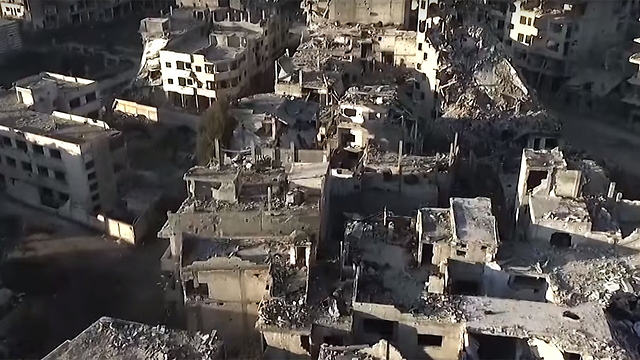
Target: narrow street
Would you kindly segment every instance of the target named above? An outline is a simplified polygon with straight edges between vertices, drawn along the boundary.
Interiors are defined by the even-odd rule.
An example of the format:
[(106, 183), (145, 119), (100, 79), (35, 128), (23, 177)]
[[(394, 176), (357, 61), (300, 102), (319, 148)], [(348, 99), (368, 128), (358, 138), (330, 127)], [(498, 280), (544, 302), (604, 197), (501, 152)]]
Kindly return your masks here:
[(640, 134), (635, 133), (616, 124), (616, 119), (610, 119), (604, 120), (588, 114), (578, 114), (567, 112), (559, 112), (553, 109), (551, 113), (563, 121), (562, 127), (563, 137), (573, 148), (586, 152), (597, 161), (604, 161), (614, 181), (618, 183), (618, 188), (625, 193), (625, 197), (637, 199), (640, 195)]

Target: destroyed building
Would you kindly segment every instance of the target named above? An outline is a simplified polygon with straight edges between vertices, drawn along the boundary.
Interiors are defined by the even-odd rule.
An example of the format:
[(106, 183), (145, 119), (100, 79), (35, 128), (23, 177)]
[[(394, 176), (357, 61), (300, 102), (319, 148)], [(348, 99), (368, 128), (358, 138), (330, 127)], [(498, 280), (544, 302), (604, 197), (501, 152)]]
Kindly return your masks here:
[(568, 2), (567, 3), (545, 0), (523, 0), (514, 2), (513, 6), (508, 7), (504, 24), (504, 36), (505, 42), (513, 56), (514, 64), (522, 69), (524, 76), (534, 87), (553, 92), (557, 91), (562, 81), (576, 74), (591, 62), (602, 60), (601, 56), (606, 50), (618, 45), (625, 37), (630, 21), (636, 21), (639, 1), (615, 1), (607, 2), (587, 0)]
[(251, 146), (266, 147), (290, 147), (292, 143), (296, 149), (316, 149), (316, 138), (319, 126), (318, 118), (320, 111), (320, 105), (312, 101), (304, 101), (300, 99), (289, 99), (281, 95), (271, 94), (260, 94), (240, 99), (230, 110), (230, 114), (238, 123), (234, 131), (232, 146), (240, 150), (251, 148)]
[[(456, 131), (460, 134), (462, 147), (474, 150), (479, 155), (487, 155), (495, 151), (500, 151), (523, 132), (557, 130), (559, 126), (557, 121), (546, 114), (539, 104), (536, 97), (510, 61), (504, 45), (488, 30), (486, 25), (471, 18), (474, 2), (469, 2), (459, 9), (446, 2), (430, 1), (428, 6), (419, 6), (416, 68), (425, 74), (435, 95), (435, 113), (434, 136), (444, 136), (450, 140)], [(463, 21), (466, 26), (459, 26), (459, 21)]]
[(45, 72), (19, 80), (15, 83), (15, 87), (20, 100), (34, 110), (45, 113), (50, 113), (55, 110), (76, 115), (98, 118), (100, 110), (102, 106), (100, 99), (97, 82), (91, 80), (51, 73)]
[(215, 331), (208, 333), (191, 334), (185, 331), (169, 329), (162, 325), (151, 326), (129, 321), (106, 317), (102, 317), (92, 324), (73, 339), (64, 342), (42, 359), (45, 360), (117, 359), (142, 360), (168, 358), (179, 360), (223, 360), (225, 356), (224, 344)]
[(13, 91), (5, 91), (2, 95), (2, 103), (3, 111), (0, 115), (0, 123), (2, 130), (2, 162), (0, 166), (2, 170), (1, 184), (5, 192), (31, 205), (51, 211), (68, 218), (84, 217), (113, 209), (117, 200), (117, 185), (119, 176), (126, 167), (126, 155), (123, 135), (101, 121), (56, 111), (51, 114), (33, 111), (23, 102), (30, 99), (20, 96), (20, 88)]
[(309, 269), (314, 260), (317, 245), (323, 236), (324, 180), (328, 163), (287, 163), (288, 170), (278, 166), (272, 167), (266, 162), (254, 161), (246, 166), (236, 166), (220, 161), (220, 168), (195, 167), (185, 174), (189, 196), (177, 212), (168, 214), (168, 220), (158, 236), (170, 239), (170, 244), (162, 259), (162, 266), (172, 280), (167, 291), (167, 298), (177, 309), (190, 329), (205, 330), (216, 329), (234, 351), (247, 349), (247, 344), (260, 340), (260, 332), (269, 348), (281, 348), (282, 338), (290, 335), (279, 329), (293, 327), (300, 333), (307, 333), (308, 321), (306, 311)]
[(635, 243), (635, 230), (640, 225), (636, 216), (637, 210), (636, 202), (623, 199), (621, 193), (616, 193), (615, 183), (610, 183), (604, 174), (594, 172), (587, 168), (582, 167), (574, 161), (568, 162), (560, 150), (537, 150), (525, 149), (522, 156), (518, 186), (518, 195), (516, 201), (516, 226), (521, 235), (533, 242), (547, 242), (556, 247), (569, 247), (577, 245), (620, 244)]
[(377, 23), (386, 25), (393, 24), (406, 28), (410, 26), (414, 10), (411, 0), (366, 0), (362, 1), (342, 0), (302, 0), (300, 5), (306, 16), (307, 23), (326, 21), (345, 23), (349, 23), (372, 24)]
[(288, 30), (294, 15), (288, 2), (284, 0), (279, 2), (257, 3), (238, 8), (224, 7), (210, 9), (206, 7), (172, 9), (167, 17), (142, 19), (140, 30), (145, 46), (139, 77), (155, 85), (161, 85), (169, 101), (175, 105), (198, 111), (208, 108), (214, 100), (223, 98), (232, 99), (255, 93), (257, 84), (261, 84), (261, 78), (271, 66), (276, 58), (283, 54), (288, 42)]

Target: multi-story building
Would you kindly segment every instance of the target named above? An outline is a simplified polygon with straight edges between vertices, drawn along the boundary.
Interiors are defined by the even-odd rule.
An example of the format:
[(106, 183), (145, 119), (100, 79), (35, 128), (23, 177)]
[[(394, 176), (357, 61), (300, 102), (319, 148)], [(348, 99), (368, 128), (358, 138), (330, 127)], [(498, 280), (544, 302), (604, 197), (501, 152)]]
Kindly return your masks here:
[(386, 25), (392, 24), (407, 27), (411, 21), (412, 13), (411, 1), (405, 0), (363, 0), (359, 1), (347, 0), (305, 0), (301, 2), (301, 7), (307, 15), (308, 22), (321, 18), (325, 18), (333, 22), (350, 23), (371, 24), (378, 23)]
[[(25, 29), (39, 30), (40, 29), (53, 29), (67, 26), (84, 24), (97, 21), (109, 21), (131, 13), (133, 9), (134, 1), (128, 0), (67, 0), (63, 1), (49, 0), (1, 0), (0, 5), (1, 13), (3, 18), (22, 20)], [(156, 0), (144, 2), (155, 4)]]
[(23, 46), (17, 22), (12, 20), (8, 20), (0, 19), (0, 63), (6, 60), (7, 57), (16, 52), (21, 50)]
[(619, 45), (625, 40), (628, 27), (639, 6), (639, 1), (605, 1), (583, 0), (564, 4), (550, 1), (532, 0), (517, 1), (511, 6), (507, 7), (504, 34), (504, 41), (512, 53), (514, 64), (522, 70), (525, 76), (535, 87), (554, 90), (558, 90), (562, 80), (575, 75), (579, 68), (595, 61), (600, 61), (612, 46)]
[[(174, 10), (166, 20), (146, 19), (142, 22), (148, 24), (160, 22), (169, 34), (169, 40), (159, 53), (162, 87), (173, 104), (198, 110), (206, 109), (213, 101), (222, 98), (238, 98), (256, 91), (276, 58), (283, 54), (286, 46), (289, 25), (293, 19), (293, 12), (287, 11), (287, 1), (273, 3), (263, 8), (251, 7), (235, 8), (227, 7), (211, 10), (207, 8), (187, 9)], [(152, 32), (153, 27), (144, 26), (143, 36)], [(149, 40), (155, 37), (146, 35)]]
[(112, 129), (104, 122), (75, 115), (55, 111), (51, 114), (32, 111), (13, 92), (5, 92), (1, 98), (3, 110), (0, 114), (0, 140), (1, 144), (0, 185), (6, 193), (28, 204), (52, 211), (59, 215), (74, 218), (80, 214), (101, 213), (114, 208), (118, 199), (117, 194), (117, 180), (126, 165), (126, 158), (123, 135), (118, 131)]
[(20, 101), (31, 107), (35, 111), (46, 113), (50, 113), (55, 110), (76, 115), (98, 118), (100, 109), (102, 106), (100, 99), (97, 82), (91, 80), (51, 73), (44, 72), (20, 80), (15, 83), (15, 87)]

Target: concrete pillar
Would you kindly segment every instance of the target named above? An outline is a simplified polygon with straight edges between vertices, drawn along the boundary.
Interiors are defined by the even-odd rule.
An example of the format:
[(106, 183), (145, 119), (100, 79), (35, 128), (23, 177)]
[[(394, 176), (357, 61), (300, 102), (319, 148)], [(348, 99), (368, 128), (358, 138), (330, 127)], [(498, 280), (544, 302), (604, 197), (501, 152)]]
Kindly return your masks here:
[(269, 213), (271, 212), (272, 208), (271, 206), (272, 202), (272, 188), (270, 185), (267, 189), (267, 209)]
[(616, 183), (615, 182), (611, 182), (608, 189), (607, 198), (611, 199), (614, 198), (615, 194)]
[(295, 163), (296, 161), (296, 150), (295, 145), (293, 141), (290, 142), (291, 158), (291, 163)]

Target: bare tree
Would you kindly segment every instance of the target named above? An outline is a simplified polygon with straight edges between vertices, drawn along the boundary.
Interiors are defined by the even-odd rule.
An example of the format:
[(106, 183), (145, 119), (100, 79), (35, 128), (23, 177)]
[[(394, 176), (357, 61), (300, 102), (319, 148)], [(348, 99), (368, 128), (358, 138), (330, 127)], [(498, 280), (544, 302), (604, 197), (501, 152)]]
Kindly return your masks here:
[(226, 148), (230, 146), (233, 135), (233, 132), (237, 124), (236, 120), (229, 115), (229, 102), (225, 99), (220, 99), (205, 111), (201, 119), (198, 131), (196, 150), (197, 159), (199, 165), (207, 165), (215, 156), (215, 139), (219, 139), (221, 147)]

